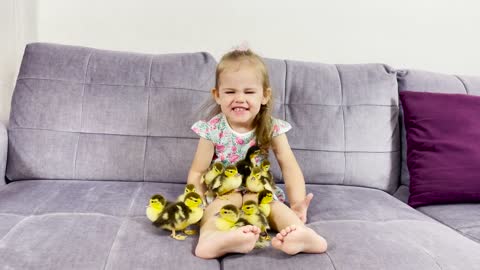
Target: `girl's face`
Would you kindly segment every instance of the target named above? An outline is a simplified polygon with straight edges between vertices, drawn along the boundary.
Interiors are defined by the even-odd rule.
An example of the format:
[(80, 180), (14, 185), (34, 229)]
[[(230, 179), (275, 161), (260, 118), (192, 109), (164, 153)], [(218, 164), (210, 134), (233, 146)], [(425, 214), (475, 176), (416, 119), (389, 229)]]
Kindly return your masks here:
[(262, 79), (259, 71), (249, 63), (241, 63), (237, 66), (224, 70), (219, 77), (219, 89), (213, 89), (212, 93), (216, 101), (220, 106), (222, 111), (226, 117), (231, 128), (238, 132), (246, 132), (253, 129), (253, 123), (255, 116), (259, 113), (261, 105), (265, 105), (268, 101), (270, 97), (270, 89), (263, 90)]

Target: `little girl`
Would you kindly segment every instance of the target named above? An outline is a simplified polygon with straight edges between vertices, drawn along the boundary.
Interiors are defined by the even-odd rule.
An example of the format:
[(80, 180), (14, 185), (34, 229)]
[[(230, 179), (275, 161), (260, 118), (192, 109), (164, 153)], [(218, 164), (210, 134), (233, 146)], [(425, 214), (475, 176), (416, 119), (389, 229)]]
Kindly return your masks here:
[[(313, 230), (304, 225), (307, 219), (307, 209), (314, 194), (306, 195), (305, 184), (301, 170), (292, 152), (285, 134), (291, 127), (287, 122), (272, 117), (272, 92), (266, 67), (261, 58), (247, 48), (238, 48), (223, 56), (217, 67), (215, 88), (210, 91), (216, 107), (209, 121), (200, 121), (194, 124), (192, 128), (200, 137), (195, 156), (188, 177), (188, 183), (193, 184), (203, 195), (206, 188), (201, 182), (201, 176), (207, 170), (211, 163), (219, 161), (226, 165), (235, 163), (244, 158), (248, 149), (257, 144), (266, 154), (270, 147), (276, 156), (285, 180), (285, 185), (291, 208), (279, 201), (274, 201), (271, 205), (270, 224), (278, 233), (271, 241), (273, 247), (291, 255), (301, 252), (312, 253), (326, 252), (327, 242)], [(247, 253), (253, 250), (261, 229), (250, 225), (231, 231), (218, 231), (215, 224), (216, 214), (224, 205), (233, 204), (240, 208), (243, 202), (256, 199), (256, 195), (234, 192), (215, 200), (206, 207), (201, 223), (199, 241), (196, 247), (195, 255), (202, 258), (217, 258), (228, 253)]]

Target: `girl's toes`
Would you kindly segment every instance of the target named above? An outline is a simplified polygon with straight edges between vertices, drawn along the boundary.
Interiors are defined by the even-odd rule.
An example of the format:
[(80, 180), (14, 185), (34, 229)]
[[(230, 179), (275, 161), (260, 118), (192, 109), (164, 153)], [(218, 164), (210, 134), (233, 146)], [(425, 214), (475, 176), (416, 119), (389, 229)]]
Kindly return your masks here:
[(253, 227), (254, 226), (248, 225), (244, 227), (243, 228), (243, 232), (246, 233), (251, 232)]
[(274, 237), (271, 241), (272, 246), (275, 248), (280, 249), (281, 245), (282, 245), (282, 241), (279, 239), (277, 238), (279, 237)]
[(284, 238), (282, 234), (281, 233), (277, 233), (276, 237), (274, 238), (280, 239), (278, 240), (283, 241)]

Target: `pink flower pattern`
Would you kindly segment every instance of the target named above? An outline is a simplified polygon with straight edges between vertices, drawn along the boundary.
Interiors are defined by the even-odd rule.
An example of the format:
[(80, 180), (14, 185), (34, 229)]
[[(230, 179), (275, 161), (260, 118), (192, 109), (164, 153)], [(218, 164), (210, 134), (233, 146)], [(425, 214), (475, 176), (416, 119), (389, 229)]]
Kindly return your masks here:
[[(248, 149), (256, 144), (254, 132), (252, 132), (239, 135), (233, 133), (228, 125), (224, 115), (221, 113), (206, 121), (199, 121), (194, 124), (191, 129), (200, 136), (213, 142), (215, 146), (215, 153), (211, 163), (220, 161), (225, 165), (233, 164), (244, 158)], [(287, 122), (276, 118), (272, 118), (273, 124), (273, 137), (277, 136), (286, 132), (291, 129), (291, 125)], [(257, 161), (260, 162), (266, 157), (263, 157)]]

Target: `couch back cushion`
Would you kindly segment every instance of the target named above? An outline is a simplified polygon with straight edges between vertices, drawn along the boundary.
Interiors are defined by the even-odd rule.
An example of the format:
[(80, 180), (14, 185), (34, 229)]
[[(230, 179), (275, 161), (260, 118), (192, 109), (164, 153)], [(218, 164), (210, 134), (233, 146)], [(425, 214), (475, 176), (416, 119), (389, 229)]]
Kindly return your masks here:
[[(275, 116), (287, 121), (294, 127), (287, 134), (290, 144), (301, 167), (307, 183), (350, 185), (370, 187), (392, 192), (398, 185), (400, 162), (400, 145), (398, 119), (398, 98), (396, 72), (387, 66), (380, 64), (337, 65), (284, 60), (266, 59), (275, 93)], [(276, 167), (273, 175), (280, 177)]]
[(27, 45), (13, 96), (9, 127), (9, 143), (7, 176), (9, 180), (32, 179), (76, 179), (99, 180), (153, 181), (185, 182), (197, 143), (196, 135), (190, 131), (190, 126), (196, 119), (195, 113), (201, 102), (207, 98), (213, 84), (216, 61), (208, 53), (153, 55), (107, 51), (81, 47), (39, 43)]
[[(31, 179), (65, 179), (185, 182), (196, 148), (198, 136), (189, 129), (198, 119), (198, 108), (209, 96), (209, 91), (214, 84), (215, 60), (207, 53), (152, 55), (107, 51), (81, 47), (36, 43), (27, 46), (13, 97), (9, 129), (9, 151), (7, 175), (10, 180)], [(383, 64), (347, 65), (334, 65), (274, 59), (266, 59), (275, 96), (274, 115), (291, 123), (293, 128), (287, 135), (308, 183), (358, 185), (394, 191), (398, 183), (400, 158), (399, 152), (398, 105), (397, 84), (395, 72)], [(282, 181), (278, 165), (274, 162), (273, 170), (277, 180)]]
[[(412, 91), (421, 92), (444, 93), (461, 94), (476, 95), (480, 95), (480, 77), (470, 76), (464, 76), (450, 75), (419, 70), (399, 70), (397, 73), (398, 85), (399, 91)], [(401, 140), (402, 153), (401, 174), (401, 184), (409, 186), (410, 178), (406, 160), (407, 152), (405, 127), (403, 117), (403, 111), (400, 107), (400, 110)]]

